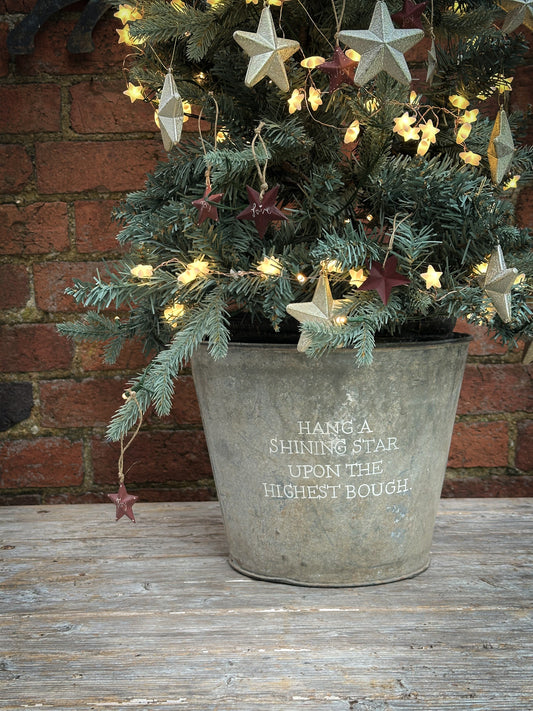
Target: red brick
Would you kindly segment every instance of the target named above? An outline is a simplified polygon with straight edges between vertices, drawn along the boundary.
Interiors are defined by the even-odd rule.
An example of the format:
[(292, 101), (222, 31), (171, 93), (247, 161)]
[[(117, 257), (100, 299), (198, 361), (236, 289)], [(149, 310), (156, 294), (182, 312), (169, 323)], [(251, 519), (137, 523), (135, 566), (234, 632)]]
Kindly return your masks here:
[[(126, 483), (158, 483), (199, 480), (212, 476), (204, 435), (201, 431), (173, 431), (141, 432), (126, 452), (124, 464)], [(119, 443), (109, 443), (102, 439), (94, 439), (92, 445), (94, 476), (94, 481), (100, 484), (114, 484), (117, 480), (117, 463), (120, 451)]]
[(89, 378), (80, 381), (70, 380), (56, 380), (40, 381), (39, 386), (41, 405), (41, 426), (48, 427), (66, 428), (77, 427), (103, 427), (107, 426), (113, 414), (123, 403), (122, 395), (126, 386), (125, 378), (113, 378), (101, 379)]
[(501, 421), (494, 422), (477, 422), (471, 423), (459, 422), (455, 424), (450, 450), (448, 465), (451, 468), (476, 467), (495, 467), (506, 466), (508, 462), (508, 423)]
[(31, 178), (33, 169), (31, 160), (23, 146), (15, 144), (7, 145), (8, 144), (0, 145), (0, 164), (3, 168), (0, 172), (0, 193), (15, 193), (21, 191)]
[(508, 347), (493, 339), (484, 328), (470, 324), (463, 320), (459, 320), (456, 326), (455, 331), (459, 333), (465, 333), (472, 336), (472, 340), (469, 346), (468, 354), (474, 356), (479, 356), (499, 354), (504, 354), (508, 352)]
[(121, 228), (120, 224), (112, 219), (112, 211), (117, 203), (111, 200), (90, 201), (76, 201), (75, 206), (75, 221), (76, 243), (78, 252), (83, 253), (118, 251), (123, 249), (116, 239), (117, 235)]
[(85, 282), (92, 282), (98, 271), (104, 277), (106, 273), (106, 267), (100, 262), (48, 262), (34, 265), (34, 282), (36, 303), (37, 307), (48, 312), (79, 312), (87, 310), (83, 305), (76, 303), (73, 297), (64, 293), (65, 289), (73, 285), (73, 279), (79, 279)]
[(37, 505), (41, 504), (41, 498), (40, 494), (6, 494), (2, 495), (0, 492), (0, 506), (32, 505)]
[(144, 186), (147, 173), (153, 170), (157, 161), (164, 156), (160, 140), (132, 140), (133, 141), (85, 142), (58, 142), (40, 143), (36, 145), (37, 184), (40, 192), (44, 194), (57, 193), (76, 193), (94, 190), (102, 192), (135, 190)]
[(101, 72), (108, 72), (111, 67), (121, 67), (123, 61), (132, 48), (119, 45), (116, 30), (122, 25), (110, 14), (98, 22), (92, 33), (95, 49), (90, 53), (72, 54), (67, 51), (67, 39), (76, 22), (77, 17), (61, 15), (54, 17), (53, 21), (45, 23), (35, 36), (35, 50), (30, 54), (16, 56), (16, 74), (21, 75), (76, 75), (85, 74), (96, 75)]
[(73, 347), (69, 341), (58, 333), (55, 324), (21, 324), (13, 326), (4, 326), (0, 328), (0, 372), (38, 372), (56, 369), (65, 369), (71, 366)]
[(425, 37), (405, 53), (405, 58), (409, 64), (420, 62), (427, 62), (428, 57), (428, 53), (431, 46), (431, 40), (429, 37)]
[(0, 76), (7, 76), (9, 72), (9, 57), (7, 49), (7, 36), (11, 28), (5, 23), (0, 23)]
[(28, 272), (25, 266), (17, 264), (2, 264), (0, 267), (0, 309), (24, 308), (30, 297), (30, 285)]
[(531, 471), (533, 468), (533, 420), (526, 420), (518, 423), (517, 428), (517, 436), (515, 460), (515, 466), (523, 471)]
[(108, 371), (114, 369), (127, 369), (138, 370), (145, 367), (150, 359), (143, 354), (142, 344), (138, 341), (128, 341), (124, 346), (115, 364), (108, 364), (104, 363), (104, 345), (97, 343), (85, 343), (77, 345), (77, 353), (81, 367), (85, 372), (98, 371)]
[[(172, 488), (164, 489), (160, 485), (153, 489), (132, 487), (130, 491), (139, 497), (139, 503), (148, 502), (178, 501), (182, 502), (199, 501), (211, 501), (217, 499), (214, 490), (214, 485), (210, 486), (202, 486), (198, 485), (187, 487)], [(138, 515), (142, 515), (142, 506), (135, 509), (137, 519)]]
[(61, 202), (56, 203), (35, 203), (25, 207), (10, 204), (0, 205), (0, 254), (45, 254), (64, 251), (69, 249), (67, 206)]
[(184, 375), (177, 378), (174, 384), (175, 391), (174, 392), (173, 405), (169, 415), (160, 418), (148, 412), (146, 422), (161, 422), (167, 425), (175, 424), (176, 425), (201, 425), (202, 421), (192, 375)]
[(21, 440), (7, 441), (0, 445), (0, 458), (3, 462), (0, 476), (1, 488), (37, 487), (48, 486), (58, 487), (67, 486), (76, 486), (82, 484), (83, 476), (82, 444), (79, 440), (72, 442), (65, 438), (55, 437), (43, 437), (30, 440)]
[(521, 227), (530, 227), (533, 222), (533, 187), (524, 187), (526, 188), (521, 188), (517, 199), (516, 212), (517, 224)]
[(140, 101), (132, 103), (129, 98), (122, 93), (127, 87), (123, 80), (104, 80), (87, 81), (73, 86), (70, 90), (72, 99), (71, 112), (71, 126), (73, 130), (81, 134), (94, 133), (105, 133), (150, 131), (159, 134), (154, 121), (154, 109), (150, 104)]
[(30, 13), (34, 6), (34, 0), (0, 0), (0, 14), (15, 14)]
[(52, 132), (59, 131), (61, 127), (60, 114), (61, 103), (60, 88), (54, 85), (36, 84), (32, 85), (8, 86), (0, 86), (0, 125), (4, 134), (13, 134), (39, 132)]
[(486, 477), (471, 477), (446, 479), (443, 486), (442, 495), (443, 498), (470, 498), (507, 497), (529, 497), (533, 496), (533, 476), (504, 476), (493, 475)]
[(528, 367), (520, 364), (480, 365), (467, 364), (458, 406), (458, 414), (475, 414), (500, 412), (532, 411), (533, 407), (532, 366)]

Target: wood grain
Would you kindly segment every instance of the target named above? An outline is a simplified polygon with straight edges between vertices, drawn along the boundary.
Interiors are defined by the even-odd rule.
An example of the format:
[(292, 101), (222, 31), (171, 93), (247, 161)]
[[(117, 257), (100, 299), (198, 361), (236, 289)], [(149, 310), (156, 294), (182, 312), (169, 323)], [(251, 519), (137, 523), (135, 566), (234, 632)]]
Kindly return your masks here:
[(415, 579), (374, 587), (334, 589), (308, 588), (254, 581), (229, 568), (218, 503), (136, 504), (137, 525), (124, 520), (115, 523), (112, 506), (90, 505), (3, 508), (0, 512), (0, 708), (69, 711), (113, 709), (216, 711), (448, 711), (530, 711), (533, 707), (533, 647), (531, 627), (533, 500), (529, 499), (442, 500), (435, 533), (431, 569)]

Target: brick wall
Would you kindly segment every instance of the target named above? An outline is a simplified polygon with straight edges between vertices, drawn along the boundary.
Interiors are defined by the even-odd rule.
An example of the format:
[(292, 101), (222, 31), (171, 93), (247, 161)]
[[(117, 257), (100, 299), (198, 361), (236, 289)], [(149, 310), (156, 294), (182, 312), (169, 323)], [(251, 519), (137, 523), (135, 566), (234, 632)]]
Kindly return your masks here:
[[(118, 445), (105, 442), (105, 426), (121, 400), (125, 383), (145, 362), (139, 347), (130, 346), (114, 367), (102, 366), (98, 346), (75, 346), (57, 334), (55, 325), (80, 309), (63, 292), (73, 277), (91, 279), (102, 260), (120, 256), (110, 209), (129, 191), (142, 187), (146, 174), (164, 154), (151, 109), (122, 95), (126, 83), (121, 68), (127, 50), (116, 42), (118, 22), (109, 11), (94, 29), (95, 51), (77, 56), (67, 52), (66, 40), (79, 15), (80, 4), (55, 14), (38, 33), (33, 54), (9, 58), (5, 47), (8, 30), (33, 6), (33, 0), (0, 0), (0, 263), (0, 504), (18, 504), (108, 501), (105, 493), (116, 489)], [(520, 363), (520, 351), (509, 352), (480, 332), (461, 323), (460, 330), (470, 330), (474, 336), (462, 391), (445, 488), (447, 496), (512, 496), (533, 494), (533, 431), (531, 370)], [(145, 500), (194, 500), (214, 497), (214, 488), (191, 375), (187, 373), (179, 380), (173, 413), (165, 419), (147, 418), (126, 459), (128, 487)], [(523, 107), (531, 97), (531, 67), (514, 80), (513, 99)], [(524, 188), (517, 196), (520, 222), (532, 224), (532, 190)]]

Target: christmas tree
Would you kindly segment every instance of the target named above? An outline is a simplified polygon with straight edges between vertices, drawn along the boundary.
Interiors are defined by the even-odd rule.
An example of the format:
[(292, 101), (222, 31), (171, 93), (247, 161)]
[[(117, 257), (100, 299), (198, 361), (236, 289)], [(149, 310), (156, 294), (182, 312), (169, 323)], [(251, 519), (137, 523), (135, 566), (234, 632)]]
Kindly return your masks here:
[[(148, 178), (144, 190), (130, 194), (115, 216), (123, 224), (117, 239), (130, 248), (122, 263), (89, 283), (76, 282), (68, 292), (89, 308), (81, 321), (60, 326), (63, 333), (77, 339), (105, 341), (107, 361), (113, 362), (127, 338), (141, 339), (154, 358), (130, 387), (136, 398), (128, 398), (110, 425), (109, 436), (118, 440), (152, 403), (160, 415), (170, 410), (174, 380), (204, 339), (214, 359), (224, 357), (230, 340), (298, 341), (300, 350), (316, 357), (335, 347), (353, 348), (355, 366), (371, 363), (375, 341), (384, 338), (432, 338), (449, 334), (458, 316), (486, 327), (506, 343), (533, 336), (530, 312), (532, 261), (530, 234), (513, 223), (512, 187), (530, 176), (533, 150), (519, 144), (526, 117), (507, 111), (513, 73), (529, 49), (519, 28), (533, 25), (529, 3), (479, 0), (417, 2), (345, 0), (271, 0), (262, 6), (255, 0), (145, 0), (135, 6), (120, 5), (117, 15), (125, 24), (120, 36), (134, 46), (127, 93), (155, 104), (167, 157)], [(404, 53), (425, 38), (427, 59), (423, 76), (414, 79)], [(110, 318), (101, 311), (113, 305), (122, 307), (120, 317)], [(181, 137), (183, 121), (195, 122), (197, 130)]]

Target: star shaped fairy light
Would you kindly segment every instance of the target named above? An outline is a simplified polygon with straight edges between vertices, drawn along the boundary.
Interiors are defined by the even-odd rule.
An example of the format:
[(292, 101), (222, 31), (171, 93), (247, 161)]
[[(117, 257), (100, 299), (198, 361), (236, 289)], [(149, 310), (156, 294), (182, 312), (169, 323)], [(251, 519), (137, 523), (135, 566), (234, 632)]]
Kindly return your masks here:
[(403, 54), (424, 37), (424, 31), (417, 29), (396, 29), (393, 24), (386, 4), (380, 0), (377, 1), (370, 24), (369, 30), (340, 31), (338, 39), (362, 55), (354, 79), (355, 84), (362, 86), (375, 77), (380, 71), (384, 71), (401, 83), (409, 84), (411, 77), (406, 61)]
[(491, 255), (488, 264), (486, 272), (479, 277), (479, 283), (492, 302), (498, 314), (502, 320), (507, 323), (511, 320), (511, 297), (510, 293), (519, 271), (515, 268), (507, 268), (504, 259), (502, 249), (498, 243), (495, 251)]
[(509, 34), (523, 24), (530, 30), (533, 30), (533, 0), (499, 0), (499, 5), (508, 12), (507, 16), (502, 27), (504, 33)]
[(218, 211), (215, 203), (219, 204), (223, 196), (223, 193), (215, 194), (211, 194), (211, 189), (208, 185), (205, 190), (203, 197), (193, 201), (192, 205), (199, 210), (198, 219), (198, 225), (200, 225), (208, 218), (218, 222)]
[(333, 55), (330, 59), (319, 65), (319, 70), (329, 75), (329, 90), (331, 94), (334, 91), (343, 83), (350, 85), (354, 85), (354, 73), (357, 62), (347, 56), (338, 45), (334, 51)]
[(394, 286), (405, 285), (409, 284), (409, 279), (401, 274), (397, 270), (397, 258), (393, 255), (389, 257), (384, 265), (374, 262), (370, 268), (369, 275), (359, 288), (361, 290), (376, 290), (385, 306), (388, 302), (391, 291)]
[(432, 265), (428, 265), (428, 268), (426, 272), (421, 274), (422, 278), (425, 280), (426, 286), (428, 290), (433, 287), (441, 288), (440, 275), (441, 277), (443, 272), (439, 271), (436, 271)]
[(115, 503), (116, 507), (116, 519), (117, 521), (125, 515), (135, 523), (135, 518), (131, 507), (136, 503), (139, 497), (128, 494), (124, 483), (121, 483), (118, 492), (115, 494), (108, 494), (109, 499)]
[[(288, 314), (302, 323), (309, 322), (334, 323), (333, 315), (342, 302), (338, 300), (333, 299), (328, 279), (326, 275), (322, 274), (319, 279), (311, 302), (296, 302), (287, 305), (286, 309)], [(311, 343), (310, 338), (303, 332), (296, 347), (299, 352), (305, 352)]]
[(128, 84), (127, 89), (122, 93), (130, 98), (131, 104), (137, 100), (144, 100), (144, 88), (140, 85), (135, 85), (129, 81)]
[(158, 116), (159, 124), (165, 150), (170, 151), (172, 147), (180, 141), (184, 118), (183, 103), (172, 74), (171, 69), (166, 74), (159, 102)]
[(269, 77), (283, 92), (289, 91), (289, 84), (284, 63), (300, 48), (299, 42), (276, 37), (274, 22), (268, 5), (262, 10), (257, 32), (253, 33), (238, 30), (233, 34), (234, 39), (246, 53), (251, 58), (249, 64), (245, 79), (245, 86), (252, 87), (265, 77)]
[(237, 215), (237, 219), (252, 220), (254, 221), (260, 237), (262, 239), (270, 222), (275, 221), (288, 219), (286, 215), (276, 207), (275, 203), (278, 193), (279, 185), (266, 192), (263, 196), (251, 187), (247, 186), (246, 187), (250, 203), (247, 208)]
[(508, 120), (505, 112), (502, 108), (497, 115), (491, 135), (487, 151), (487, 155), (491, 174), (492, 181), (496, 184), (500, 183), (512, 164), (515, 149), (512, 135)]

